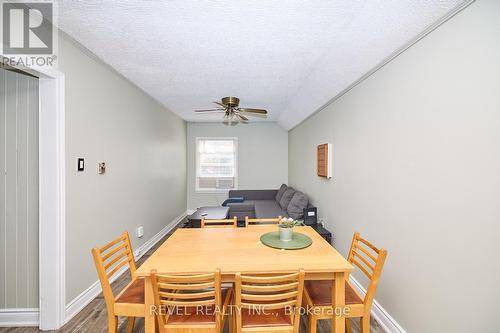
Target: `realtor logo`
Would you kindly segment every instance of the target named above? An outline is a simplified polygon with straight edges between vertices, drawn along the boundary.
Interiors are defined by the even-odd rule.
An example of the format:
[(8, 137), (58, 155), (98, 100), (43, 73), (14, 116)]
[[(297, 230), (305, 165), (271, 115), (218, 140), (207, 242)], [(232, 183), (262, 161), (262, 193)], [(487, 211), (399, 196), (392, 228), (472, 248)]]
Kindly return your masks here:
[(57, 3), (49, 0), (43, 0), (39, 1), (33, 0), (28, 1), (10, 0), (0, 0), (0, 37), (1, 41), (0, 46), (0, 67), (7, 66), (19, 68), (28, 67), (57, 67), (57, 53), (58, 49), (57, 30)]
[(53, 33), (52, 29), (53, 9), (53, 4), (45, 2), (11, 2), (2, 4), (2, 33), (3, 55), (17, 55), (21, 54), (28, 55), (47, 55), (53, 53)]

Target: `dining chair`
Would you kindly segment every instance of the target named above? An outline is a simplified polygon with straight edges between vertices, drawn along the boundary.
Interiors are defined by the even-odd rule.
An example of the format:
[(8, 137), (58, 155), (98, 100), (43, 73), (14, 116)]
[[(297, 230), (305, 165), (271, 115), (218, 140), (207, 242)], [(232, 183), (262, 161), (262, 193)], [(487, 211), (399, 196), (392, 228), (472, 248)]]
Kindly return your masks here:
[[(366, 275), (369, 281), (369, 285), (364, 298), (360, 296), (348, 281), (349, 275), (346, 276), (345, 291), (345, 304), (351, 309), (346, 316), (346, 330), (348, 333), (352, 332), (351, 327), (350, 318), (360, 318), (361, 328), (362, 333), (370, 333), (370, 317), (372, 304), (385, 260), (388, 252), (383, 248), (378, 248), (368, 241), (361, 237), (360, 233), (356, 232), (353, 237), (349, 253), (348, 260), (352, 265)], [(316, 333), (317, 320), (324, 319), (331, 319), (333, 316), (331, 309), (332, 303), (332, 286), (331, 281), (306, 281), (304, 289), (304, 303), (308, 309), (309, 333)]]
[(231, 288), (221, 288), (221, 272), (218, 268), (214, 273), (191, 275), (167, 275), (159, 274), (154, 270), (151, 271), (151, 276), (153, 288), (155, 306), (160, 330), (160, 333), (192, 333), (197, 332), (202, 333), (215, 332), (219, 333), (223, 331), (225, 315), (228, 311), (233, 291)]
[(205, 219), (205, 217), (201, 217), (201, 228), (222, 228), (233, 227), (237, 227), (237, 218), (235, 215), (233, 218), (227, 219)]
[(280, 332), (299, 333), (300, 311), (304, 282), (304, 270), (300, 269), (297, 273), (264, 276), (244, 275), (237, 273), (235, 279), (235, 294), (234, 299), (235, 311), (233, 311), (233, 327), (236, 333), (249, 332)]
[(275, 218), (250, 218), (247, 216), (245, 216), (245, 227), (252, 226), (259, 226), (277, 224), (281, 224), (282, 217), (280, 216), (279, 216)]
[[(144, 300), (144, 279), (137, 277), (135, 273), (136, 267), (134, 256), (128, 233), (124, 232), (119, 237), (100, 248), (93, 248), (92, 253), (94, 261), (100, 281), (106, 305), (108, 318), (108, 332), (113, 333), (117, 332), (118, 316), (124, 316), (128, 317), (128, 321), (127, 332), (133, 332), (136, 317), (145, 317)], [(128, 265), (132, 281), (115, 297), (110, 284), (110, 279)]]

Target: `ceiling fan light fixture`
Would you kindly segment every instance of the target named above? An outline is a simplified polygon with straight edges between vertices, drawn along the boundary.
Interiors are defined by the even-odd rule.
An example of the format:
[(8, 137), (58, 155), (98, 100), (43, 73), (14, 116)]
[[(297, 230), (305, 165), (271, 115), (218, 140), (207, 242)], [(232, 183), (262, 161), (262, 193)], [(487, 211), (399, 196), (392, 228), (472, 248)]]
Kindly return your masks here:
[[(236, 97), (232, 96), (223, 97), (220, 102), (213, 102), (221, 108), (211, 109), (195, 110), (195, 112), (224, 112), (223, 121), (221, 122), (225, 125), (229, 125), (234, 126), (240, 123), (248, 124), (249, 120), (246, 116), (256, 116), (262, 118), (267, 118), (267, 111), (263, 109), (245, 108), (240, 108), (239, 105), (240, 100)], [(245, 115), (241, 114), (244, 113)]]
[(226, 114), (223, 119), (222, 123), (227, 126), (233, 126), (237, 125), (238, 121), (235, 117), (234, 114)]

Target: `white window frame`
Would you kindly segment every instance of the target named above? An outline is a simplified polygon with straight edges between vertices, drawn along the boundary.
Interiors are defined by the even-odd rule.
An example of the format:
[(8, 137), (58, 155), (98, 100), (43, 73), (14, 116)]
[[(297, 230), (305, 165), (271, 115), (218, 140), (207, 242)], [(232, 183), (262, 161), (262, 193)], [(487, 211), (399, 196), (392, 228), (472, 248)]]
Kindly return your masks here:
[[(239, 153), (238, 148), (238, 137), (196, 137), (195, 142), (195, 192), (202, 193), (226, 193), (230, 190), (238, 190), (238, 154)], [(235, 147), (235, 156), (234, 185), (232, 189), (205, 189), (199, 188), (199, 151), (198, 149), (200, 140), (233, 140)]]

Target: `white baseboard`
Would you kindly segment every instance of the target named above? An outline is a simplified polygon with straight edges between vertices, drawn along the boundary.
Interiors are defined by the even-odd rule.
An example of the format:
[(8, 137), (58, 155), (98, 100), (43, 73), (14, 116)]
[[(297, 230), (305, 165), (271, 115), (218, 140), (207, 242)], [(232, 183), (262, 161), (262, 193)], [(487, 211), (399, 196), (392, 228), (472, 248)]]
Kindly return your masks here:
[[(375, 299), (373, 303), (371, 312), (373, 317), (384, 331), (388, 333), (407, 333), (396, 321)], [(351, 275), (349, 280), (354, 288), (358, 291), (360, 295), (364, 297), (366, 293), (366, 289), (355, 279)]]
[(191, 215), (197, 211), (194, 209), (188, 209), (187, 211), (187, 215)]
[(28, 327), (33, 326), (37, 327), (39, 323), (39, 309), (35, 308), (30, 308), (26, 309), (4, 309), (0, 310), (0, 327)]
[[(102, 289), (99, 280), (98, 280), (74, 299), (67, 304), (65, 314), (65, 324), (69, 321), (101, 293)], [(187, 212), (186, 212), (176, 218), (170, 223), (166, 225), (163, 229), (137, 249), (134, 252), (135, 259), (138, 260), (170, 231), (183, 219), (187, 216)], [(110, 282), (114, 282), (119, 277), (129, 269), (126, 265), (110, 278)]]

